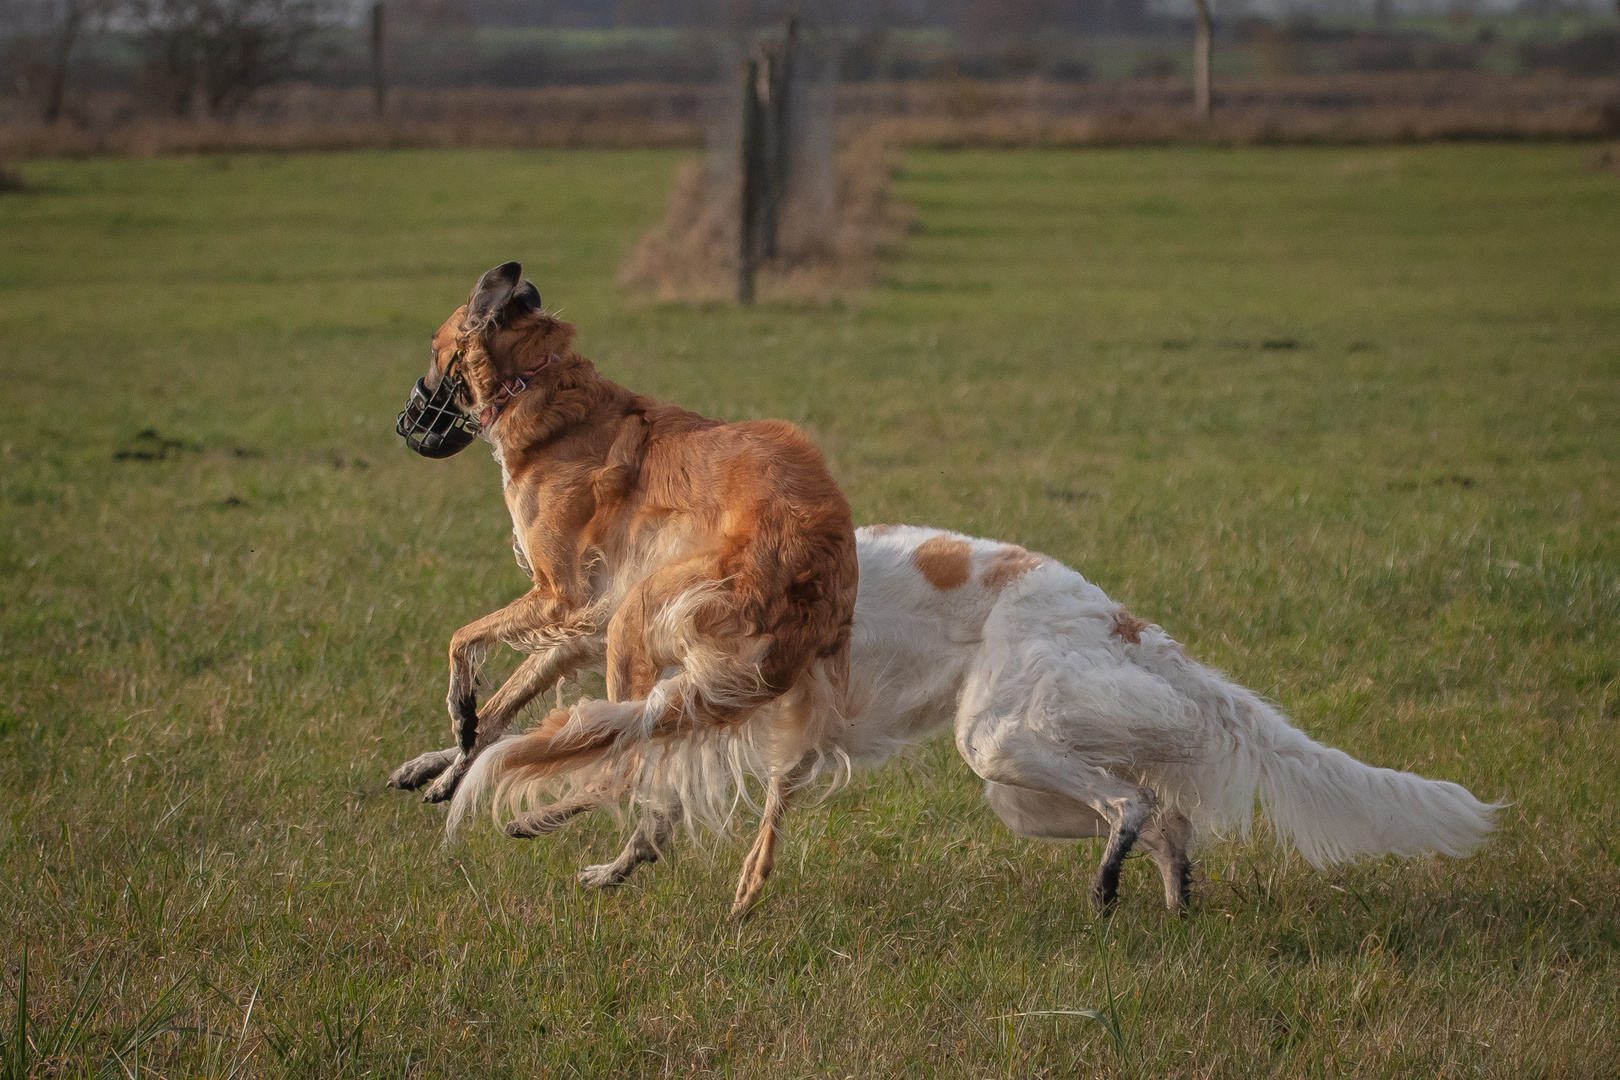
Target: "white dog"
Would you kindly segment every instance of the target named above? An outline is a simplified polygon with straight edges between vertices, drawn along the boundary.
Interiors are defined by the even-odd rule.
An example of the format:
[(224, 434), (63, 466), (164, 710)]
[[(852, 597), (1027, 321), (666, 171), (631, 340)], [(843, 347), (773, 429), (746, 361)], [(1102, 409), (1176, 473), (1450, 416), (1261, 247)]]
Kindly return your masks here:
[[(1140, 841), (1160, 868), (1170, 909), (1180, 912), (1188, 902), (1188, 847), (1196, 837), (1231, 828), (1246, 836), (1257, 800), (1276, 834), (1315, 867), (1379, 853), (1467, 855), (1486, 840), (1499, 804), (1484, 804), (1457, 784), (1371, 766), (1309, 739), (1264, 699), (1190, 659), (1162, 629), (1135, 617), (1071, 568), (1013, 545), (919, 527), (874, 526), (858, 530), (859, 584), (852, 648), (849, 714), (821, 732), (813, 754), (780, 761), (772, 754), (770, 715), (721, 735), (693, 730), (655, 743), (627, 744), (610, 764), (573, 777), (571, 795), (547, 807), (521, 812), (539, 793), (519, 769), (502, 768), (505, 752), (525, 735), (497, 744), (480, 759), (455, 798), (451, 828), (489, 791), (519, 815), (505, 827), (510, 836), (539, 836), (580, 811), (628, 795), (650, 810), (617, 861), (581, 872), (590, 885), (620, 882), (641, 862), (655, 859), (679, 816), (710, 818), (732, 805), (743, 773), (769, 778), (764, 822), (748, 863), (758, 881), (769, 873), (786, 798), (826, 761), (872, 765), (952, 721), (959, 753), (986, 784), (986, 796), (999, 818), (1018, 835), (1040, 839), (1109, 838), (1092, 886), (1092, 900), (1103, 911), (1115, 903), (1121, 860)], [(441, 751), (402, 767), (429, 775)], [(421, 775), (395, 776), (401, 787), (427, 782)]]

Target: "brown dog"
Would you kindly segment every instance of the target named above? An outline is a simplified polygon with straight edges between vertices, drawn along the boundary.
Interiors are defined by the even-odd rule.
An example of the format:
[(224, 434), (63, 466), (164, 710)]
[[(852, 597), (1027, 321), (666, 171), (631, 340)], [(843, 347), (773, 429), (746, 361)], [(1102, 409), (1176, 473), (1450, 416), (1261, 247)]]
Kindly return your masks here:
[[(486, 272), (467, 301), (433, 335), (433, 360), (406, 413), (431, 397), (443, 415), (427, 422), (479, 434), (493, 446), (515, 532), (514, 548), (534, 587), (517, 601), (458, 630), (451, 639), (448, 701), (458, 747), (418, 757), (395, 772), (389, 784), (412, 789), (432, 781), (426, 801), (449, 800), (476, 759), (529, 701), (605, 650), (607, 701), (588, 700), (551, 712), (533, 732), (502, 744), (497, 771), (504, 783), (538, 780), (610, 758), (634, 759), (668, 736), (738, 726), (772, 702), (773, 776), (788, 777), (841, 709), (858, 581), (851, 511), (816, 449), (795, 426), (781, 421), (722, 423), (636, 394), (609, 381), (572, 349), (575, 328), (546, 314), (517, 262)], [(496, 641), (530, 654), (479, 712), (474, 689), (479, 658)], [(746, 909), (763, 886), (776, 836), (769, 817), (738, 892), (738, 909)]]

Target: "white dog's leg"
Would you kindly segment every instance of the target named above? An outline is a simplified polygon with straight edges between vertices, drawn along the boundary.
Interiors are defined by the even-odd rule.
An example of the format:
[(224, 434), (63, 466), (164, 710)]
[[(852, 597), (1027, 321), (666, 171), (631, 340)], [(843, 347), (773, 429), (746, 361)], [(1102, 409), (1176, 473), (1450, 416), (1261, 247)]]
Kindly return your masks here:
[[(1066, 796), (1095, 812), (1108, 826), (1108, 842), (1100, 865), (1092, 881), (1091, 898), (1099, 912), (1106, 914), (1116, 902), (1121, 865), (1156, 808), (1157, 798), (1151, 790), (1078, 763), (1070, 763), (1019, 728), (1002, 729), (997, 740), (985, 739), (981, 746), (958, 730), (958, 747), (968, 764), (982, 777), (1000, 787)], [(1016, 793), (997, 794), (996, 798), (1003, 800), (1021, 822), (1024, 809), (1034, 809), (1037, 821), (1041, 811)]]
[(1107, 836), (1110, 831), (1108, 822), (1090, 807), (1067, 796), (1045, 791), (1038, 791), (987, 781), (985, 793), (987, 800), (1000, 820), (1014, 833), (1025, 838), (1056, 841), (1086, 839)]
[(586, 886), (595, 887), (613, 886), (623, 883), (640, 864), (657, 861), (671, 840), (681, 820), (681, 808), (677, 806), (672, 810), (655, 810), (644, 815), (620, 855), (611, 863), (584, 867), (578, 874), (578, 880)]
[(459, 747), (451, 747), (444, 750), (427, 752), (403, 764), (388, 777), (387, 786), (403, 790), (416, 790), (440, 775), (453, 764), (461, 752)]
[(1190, 877), (1191, 867), (1188, 850), (1192, 835), (1192, 824), (1185, 814), (1174, 811), (1157, 815), (1139, 834), (1139, 842), (1149, 853), (1159, 870), (1164, 883), (1167, 908), (1174, 914), (1185, 915), (1190, 899)]
[(1081, 774), (1069, 781), (1066, 793), (1089, 806), (1108, 822), (1109, 833), (1103, 856), (1091, 883), (1091, 897), (1094, 907), (1101, 913), (1107, 914), (1117, 901), (1119, 877), (1123, 861), (1136, 842), (1141, 829), (1148, 823), (1157, 804), (1157, 798), (1151, 790), (1110, 776)]
[[(1069, 796), (1015, 787), (986, 780), (985, 797), (1009, 830), (1033, 840), (1085, 840), (1103, 836), (1108, 837), (1108, 846), (1096, 878), (1092, 882), (1092, 901), (1103, 910), (1109, 910), (1119, 892), (1119, 863), (1132, 848), (1126, 838), (1128, 820), (1117, 827), (1099, 811)], [(1174, 913), (1186, 907), (1187, 875), (1187, 841), (1192, 837), (1192, 824), (1180, 813), (1152, 818), (1137, 826), (1137, 839), (1148, 852), (1165, 882), (1165, 903)]]

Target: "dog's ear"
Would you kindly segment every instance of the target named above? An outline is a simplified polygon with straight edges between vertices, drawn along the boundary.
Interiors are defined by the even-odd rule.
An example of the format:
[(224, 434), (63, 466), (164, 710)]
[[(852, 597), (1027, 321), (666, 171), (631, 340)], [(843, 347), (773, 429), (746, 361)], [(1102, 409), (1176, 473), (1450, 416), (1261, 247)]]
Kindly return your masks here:
[(509, 305), (515, 304), (530, 312), (540, 311), (542, 299), (532, 283), (521, 280), (522, 266), (514, 261), (504, 263), (488, 271), (481, 277), (468, 302), (468, 323), (475, 326), (486, 326), (496, 321)]
[(535, 286), (529, 280), (522, 280), (511, 295), (510, 304), (519, 306), (532, 313), (541, 311), (543, 306), (542, 299)]

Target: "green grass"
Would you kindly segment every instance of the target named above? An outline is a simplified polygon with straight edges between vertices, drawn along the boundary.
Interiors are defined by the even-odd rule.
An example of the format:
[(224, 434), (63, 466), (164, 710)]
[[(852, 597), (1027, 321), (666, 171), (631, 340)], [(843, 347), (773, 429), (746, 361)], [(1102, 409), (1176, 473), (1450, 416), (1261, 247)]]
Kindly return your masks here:
[[(30, 192), (0, 196), (0, 701), (5, 1002), (3, 1075), (210, 1076), (1599, 1076), (1620, 1056), (1620, 179), (1582, 170), (1580, 147), (1471, 145), (1392, 149), (910, 154), (898, 189), (922, 220), (861, 307), (832, 310), (628, 308), (610, 283), (617, 258), (659, 212), (675, 156), (653, 153), (420, 153), (23, 163)], [(382, 787), (393, 764), (446, 741), (444, 648), (453, 629), (521, 592), (493, 463), (477, 450), (440, 464), (409, 456), (391, 430), (433, 329), (486, 267), (516, 257), (610, 376), (717, 416), (788, 416), (816, 435), (862, 521), (909, 520), (1007, 538), (1062, 558), (1241, 681), (1282, 701), (1306, 730), (1359, 756), (1514, 800), (1498, 837), (1472, 860), (1379, 860), (1319, 873), (1261, 843), (1206, 848), (1190, 920), (1167, 919), (1150, 865), (1132, 862), (1119, 915), (1096, 927), (1084, 888), (1096, 851), (1024, 843), (995, 822), (947, 738), (791, 817), (782, 861), (757, 918), (726, 921), (738, 842), (691, 846), (615, 893), (581, 893), (571, 871), (616, 849), (614, 823), (592, 819), (542, 844), (516, 844), (480, 827), (463, 846), (440, 846), (441, 811)]]

